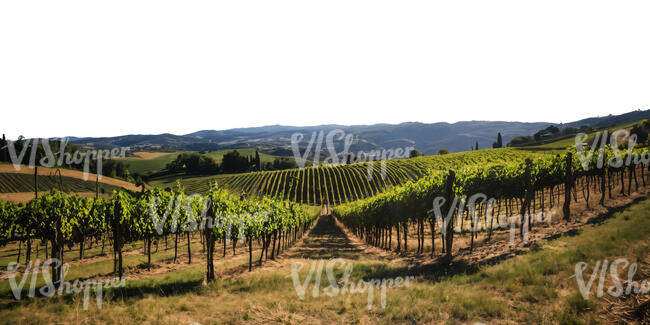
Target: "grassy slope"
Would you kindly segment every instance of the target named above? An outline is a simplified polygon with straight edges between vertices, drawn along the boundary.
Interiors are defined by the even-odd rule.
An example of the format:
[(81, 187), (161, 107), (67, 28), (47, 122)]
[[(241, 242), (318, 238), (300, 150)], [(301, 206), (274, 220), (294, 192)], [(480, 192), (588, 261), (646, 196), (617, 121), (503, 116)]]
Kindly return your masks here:
[[(132, 173), (136, 173), (155, 172), (164, 169), (166, 165), (175, 159), (179, 154), (178, 152), (164, 155), (149, 159), (145, 159), (134, 157), (121, 159), (129, 164), (128, 170)], [(220, 164), (224, 155), (232, 150), (236, 150), (242, 155), (255, 157), (255, 149), (247, 148), (245, 149), (231, 149), (212, 151), (205, 154), (215, 159)], [(271, 162), (279, 156), (276, 156), (260, 153), (260, 159), (262, 163), (267, 162)]]
[[(564, 236), (552, 241), (529, 253), (515, 257), (495, 265), (485, 266), (469, 274), (452, 274), (436, 278), (419, 275), (410, 287), (388, 290), (386, 309), (380, 308), (376, 293), (372, 311), (367, 309), (367, 294), (359, 294), (329, 297), (322, 295), (314, 299), (308, 292), (305, 301), (298, 299), (290, 276), (289, 262), (233, 278), (221, 279), (207, 286), (200, 285), (205, 266), (199, 265), (144, 280), (130, 281), (126, 289), (110, 293), (112, 300), (105, 303), (101, 311), (92, 305), (89, 311), (83, 311), (78, 297), (42, 298), (22, 301), (14, 305), (3, 305), (0, 315), (2, 322), (46, 323), (54, 319), (59, 321), (120, 324), (139, 322), (179, 324), (197, 321), (203, 324), (222, 323), (257, 322), (310, 323), (315, 320), (342, 323), (471, 323), (476, 321), (500, 323), (558, 323), (575, 324), (595, 321), (595, 312), (604, 308), (604, 300), (595, 298), (585, 302), (579, 295), (576, 280), (571, 278), (576, 262), (584, 261), (593, 266), (596, 261), (624, 256), (634, 261), (644, 258), (650, 248), (650, 239), (645, 229), (650, 229), (650, 201), (646, 200), (632, 206), (600, 224), (588, 227), (574, 236)], [(350, 261), (355, 264), (351, 280), (400, 276), (408, 274), (409, 270), (398, 262), (361, 258)], [(303, 268), (300, 279), (305, 279), (306, 273)]]
[(166, 164), (170, 163), (172, 161), (177, 157), (178, 153), (172, 153), (168, 154), (149, 159), (146, 159), (135, 157), (120, 159), (128, 164), (128, 170), (132, 173), (140, 173), (153, 172), (158, 171), (164, 168)]
[[(564, 150), (570, 147), (575, 147), (575, 135), (570, 135), (558, 140), (546, 143), (535, 145), (516, 147), (517, 149), (528, 150)], [(639, 121), (612, 127), (606, 128), (611, 135), (612, 130), (613, 131), (620, 129), (626, 129), (630, 128), (634, 125), (639, 123), (643, 121)], [(588, 134), (588, 138), (586, 142), (590, 142), (594, 139), (595, 135), (600, 131), (601, 135), (604, 130), (605, 129), (589, 133)]]

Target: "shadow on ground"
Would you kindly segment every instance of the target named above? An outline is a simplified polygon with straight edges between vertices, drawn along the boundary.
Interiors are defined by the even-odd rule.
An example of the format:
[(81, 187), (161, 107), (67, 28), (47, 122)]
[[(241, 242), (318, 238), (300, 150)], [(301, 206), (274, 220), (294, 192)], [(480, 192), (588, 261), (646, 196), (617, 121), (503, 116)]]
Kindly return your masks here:
[(329, 215), (324, 215), (319, 218), (315, 226), (303, 240), (303, 244), (289, 253), (288, 258), (319, 259), (341, 258), (348, 259), (357, 259), (362, 256), (367, 255), (365, 251), (352, 243), (345, 233), (335, 222), (333, 216)]

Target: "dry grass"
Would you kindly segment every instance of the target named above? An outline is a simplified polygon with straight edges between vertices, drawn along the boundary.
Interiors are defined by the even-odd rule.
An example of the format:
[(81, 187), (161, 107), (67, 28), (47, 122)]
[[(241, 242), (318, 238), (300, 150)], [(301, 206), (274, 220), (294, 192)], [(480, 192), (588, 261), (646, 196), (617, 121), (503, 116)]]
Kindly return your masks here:
[(140, 152), (134, 152), (133, 155), (137, 157), (145, 160), (152, 159), (162, 156), (167, 155), (173, 153), (171, 152), (148, 152), (142, 151)]
[[(476, 322), (503, 324), (571, 324), (594, 323), (596, 318), (607, 306), (607, 302), (594, 297), (586, 302), (580, 298), (576, 281), (571, 278), (576, 261), (585, 261), (592, 265), (597, 260), (619, 257), (637, 260), (647, 255), (650, 242), (646, 229), (650, 229), (650, 201), (631, 204), (621, 212), (605, 214), (579, 229), (564, 234), (553, 240), (540, 242), (525, 253), (478, 266), (455, 261), (453, 265), (439, 265), (431, 270), (415, 267), (409, 260), (397, 258), (391, 253), (368, 247), (354, 238), (326, 217), (321, 219), (302, 242), (286, 252), (277, 261), (270, 261), (250, 273), (242, 271), (247, 262), (247, 254), (216, 261), (217, 281), (203, 286), (204, 263), (180, 269), (168, 268), (163, 260), (158, 271), (129, 282), (127, 288), (109, 293), (101, 309), (91, 304), (89, 311), (82, 311), (81, 296), (42, 298), (10, 303), (5, 300), (1, 303), (0, 322), (13, 323), (45, 324), (53, 322), (91, 324), (186, 324), (197, 322), (202, 324), (271, 323), (308, 324), (353, 323), (357, 324), (428, 323), (470, 324)], [(331, 258), (341, 258), (354, 265), (351, 280), (414, 275), (416, 280), (408, 287), (388, 290), (386, 309), (379, 305), (379, 295), (375, 292), (372, 310), (367, 310), (368, 294), (355, 294), (330, 297), (326, 295), (313, 296), (313, 277), (307, 289), (305, 301), (298, 298), (290, 276), (292, 263), (299, 262), (305, 265), (299, 277), (303, 281), (312, 262)], [(321, 289), (329, 282), (324, 271)], [(338, 279), (343, 271), (335, 270)]]

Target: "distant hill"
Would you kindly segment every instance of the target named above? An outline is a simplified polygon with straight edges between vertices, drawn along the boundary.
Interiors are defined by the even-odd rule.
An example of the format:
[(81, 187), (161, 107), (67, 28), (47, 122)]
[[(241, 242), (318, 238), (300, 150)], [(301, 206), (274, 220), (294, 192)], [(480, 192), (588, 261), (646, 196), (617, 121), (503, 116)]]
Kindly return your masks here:
[(498, 132), (502, 134), (504, 145), (516, 136), (530, 135), (550, 125), (555, 125), (559, 128), (587, 126), (598, 127), (627, 123), (650, 118), (650, 110), (636, 111), (623, 114), (589, 118), (569, 123), (561, 124), (545, 122), (471, 121), (452, 123), (430, 123), (410, 122), (398, 124), (355, 125), (349, 126), (340, 125), (298, 126), (286, 126), (280, 125), (222, 130), (204, 130), (184, 135), (163, 134), (157, 135), (127, 135), (115, 137), (91, 138), (71, 138), (71, 142), (79, 145), (97, 147), (129, 146), (136, 150), (204, 150), (209, 151), (233, 148), (255, 148), (274, 155), (291, 155), (291, 135), (299, 132), (305, 135), (300, 147), (304, 147), (311, 137), (312, 132), (324, 131), (325, 133), (339, 128), (348, 134), (353, 134), (356, 140), (350, 148), (352, 152), (375, 149), (413, 146), (425, 154), (435, 154), (440, 149), (446, 149), (451, 152), (468, 151), (478, 142), (480, 148), (490, 148), (496, 139)]
[(593, 127), (608, 127), (613, 125), (617, 125), (626, 124), (650, 118), (650, 110), (639, 110), (617, 115), (610, 115), (602, 117), (597, 117), (589, 118), (565, 124), (560, 124), (560, 126), (565, 127), (571, 127), (578, 128), (581, 126), (585, 125)]

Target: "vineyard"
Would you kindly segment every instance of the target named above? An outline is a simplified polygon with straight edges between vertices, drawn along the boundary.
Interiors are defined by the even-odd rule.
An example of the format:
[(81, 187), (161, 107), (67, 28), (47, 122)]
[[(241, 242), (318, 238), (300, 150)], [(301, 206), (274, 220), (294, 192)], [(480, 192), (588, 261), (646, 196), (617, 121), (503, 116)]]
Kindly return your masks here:
[(650, 44), (650, 1), (256, 1), (144, 1), (0, 1), (0, 103), (3, 126), (0, 136), (0, 325), (331, 325), (499, 325), (530, 324), (549, 325), (650, 324)]
[[(31, 201), (25, 205), (2, 201), (0, 209), (0, 245), (15, 241), (19, 241), (18, 263), (21, 257), (20, 244), (24, 242), (27, 247), (26, 260), (31, 261), (32, 242), (44, 242), (46, 258), (53, 257), (64, 262), (64, 247), (79, 246), (79, 259), (83, 259), (84, 247), (90, 243), (102, 241), (102, 253), (106, 241), (112, 243), (114, 264), (113, 271), (121, 278), (123, 274), (123, 248), (128, 244), (138, 241), (143, 243), (148, 256), (147, 268), (151, 266), (151, 244), (170, 235), (174, 237), (174, 262), (177, 258), (179, 241), (183, 236), (187, 237), (189, 262), (191, 264), (190, 240), (193, 233), (199, 233), (207, 263), (206, 277), (209, 281), (215, 278), (212, 261), (215, 253), (215, 244), (218, 239), (223, 243), (223, 252), (225, 257), (227, 243), (231, 242), (234, 250), (239, 240), (249, 247), (249, 272), (252, 268), (253, 241), (260, 241), (262, 248), (259, 263), (270, 254), (271, 259), (296, 241), (304, 232), (314, 218), (298, 204), (265, 198), (251, 201), (235, 197), (224, 190), (217, 190), (204, 197), (197, 195), (187, 196), (180, 185), (176, 191), (164, 191), (159, 189), (133, 194), (123, 191), (115, 192), (110, 200), (73, 196), (54, 190)], [(53, 279), (63, 278), (60, 264), (52, 267), (51, 275)]]
[[(58, 186), (47, 188), (47, 190), (54, 188), (61, 189), (60, 183), (64, 183), (64, 187), (67, 183), (74, 184), (80, 184), (75, 180), (80, 180), (87, 181), (94, 184), (97, 179), (97, 175), (93, 173), (84, 173), (83, 171), (63, 168), (55, 168), (39, 167), (37, 171), (40, 180), (42, 176), (49, 177), (56, 177)], [(31, 186), (33, 192), (33, 179), (35, 171), (34, 169), (26, 165), (19, 165), (18, 169), (12, 164), (0, 163), (0, 174), (4, 175), (9, 174), (29, 175), (32, 180), (30, 185), (24, 184), (16, 189), (23, 190)], [(121, 188), (132, 191), (137, 191), (141, 188), (134, 184), (123, 180), (102, 175), (101, 179), (99, 179), (100, 186), (104, 184), (112, 186), (115, 188)], [(46, 177), (43, 182), (49, 182)], [(60, 178), (63, 182), (58, 181), (60, 176)], [(39, 189), (41, 188), (39, 184)]]
[(359, 163), (344, 165), (309, 167), (288, 170), (255, 172), (210, 178), (202, 177), (195, 180), (191, 179), (182, 180), (182, 184), (190, 193), (206, 193), (209, 189), (210, 180), (217, 181), (219, 186), (226, 188), (234, 193), (245, 193), (250, 196), (269, 196), (310, 205), (336, 205), (366, 198), (383, 192), (390, 188), (417, 180), (437, 170), (457, 169), (466, 166), (488, 162), (493, 163), (522, 162), (526, 159), (547, 156), (547, 154), (507, 149), (493, 149), (436, 156), (426, 156), (411, 158)]
[[(571, 202), (579, 203), (579, 191), (586, 208), (590, 209), (590, 198), (598, 197), (598, 204), (603, 205), (612, 197), (613, 188), (618, 190), (620, 194), (629, 196), (633, 190), (645, 189), (650, 179), (648, 152), (640, 149), (622, 154), (614, 152), (608, 147), (592, 155), (590, 160), (581, 161), (575, 151), (534, 160), (528, 159), (523, 163), (513, 162), (502, 164), (488, 161), (456, 170), (434, 172), (416, 182), (408, 183), (376, 196), (337, 207), (334, 211), (335, 215), (358, 236), (370, 244), (385, 249), (408, 249), (408, 230), (415, 228), (418, 254), (424, 254), (425, 239), (430, 240), (431, 256), (435, 254), (436, 237), (440, 235), (440, 249), (449, 257), (453, 253), (454, 233), (470, 234), (470, 252), (480, 231), (487, 234), (488, 241), (494, 230), (515, 226), (522, 240), (539, 220), (535, 215), (561, 205), (562, 219), (571, 220)], [(393, 246), (393, 233), (396, 233), (396, 247)], [(471, 199), (475, 194), (481, 194), (482, 198)]]
[[(568, 262), (549, 262), (548, 258), (520, 261), (504, 270), (503, 264), (483, 271), (477, 266), (503, 254), (511, 257), (514, 252), (529, 252), (549, 238), (587, 227), (591, 219), (583, 217), (585, 213), (604, 212), (644, 196), (650, 181), (647, 147), (620, 155), (607, 146), (584, 162), (574, 150), (559, 155), (504, 149), (386, 161), (386, 178), (380, 177), (381, 162), (374, 163), (372, 179), (367, 177), (368, 163), (188, 179), (167, 187), (135, 192), (115, 190), (110, 198), (85, 198), (53, 190), (24, 204), (0, 201), (0, 260), (11, 267), (0, 272), (0, 303), (14, 312), (22, 311), (20, 320), (34, 318), (45, 324), (50, 314), (74, 322), (69, 301), (77, 304), (74, 310), (88, 317), (87, 323), (115, 323), (124, 317), (145, 322), (190, 323), (188, 319), (207, 323), (227, 316), (233, 323), (270, 321), (293, 323), (296, 312), (306, 310), (303, 321), (315, 321), (325, 314), (331, 320), (346, 321), (347, 308), (354, 308), (353, 317), (363, 317), (369, 297), (362, 296), (296, 298), (297, 280), (291, 277), (296, 262), (305, 264), (299, 276), (307, 281), (329, 281), (324, 271), (322, 280), (311, 279), (309, 264), (329, 257), (355, 261), (355, 281), (379, 276), (412, 275), (417, 278), (416, 287), (390, 290), (389, 304), (403, 309), (387, 309), (391, 315), (367, 311), (373, 321), (389, 316), (392, 322), (416, 319), (416, 323), (432, 321), (511, 318), (515, 315), (491, 302), (506, 304), (493, 284), (501, 281), (510, 291), (527, 297), (532, 289), (536, 300), (519, 302), (526, 306), (558, 300), (557, 293), (548, 293), (550, 264), (568, 266), (558, 277), (566, 279), (573, 266)], [(69, 272), (52, 263), (35, 284), (46, 287), (49, 279), (100, 279), (110, 275), (129, 279), (126, 287), (105, 291), (106, 307), (84, 310), (75, 295), (45, 300), (44, 296), (16, 303), (8, 283), (12, 272), (17, 283), (36, 276), (29, 269), (44, 258), (56, 258), (71, 265)], [(629, 232), (647, 223), (646, 203), (627, 226), (627, 241), (621, 242), (613, 236), (605, 236), (621, 248), (635, 242), (635, 251), (642, 252)], [(555, 322), (563, 317), (578, 318), (561, 314), (545, 311), (524, 316), (524, 322)], [(450, 316), (436, 314), (430, 310), (430, 301), (437, 301)], [(31, 315), (27, 312), (42, 305), (63, 309)], [(478, 290), (466, 286), (477, 277), (489, 282)], [(544, 274), (544, 280), (529, 280), (530, 272)], [(510, 280), (498, 275), (510, 272), (523, 272)], [(29, 296), (29, 279), (20, 295)], [(582, 259), (595, 249), (576, 252)], [(25, 186), (34, 177), (25, 173)], [(414, 301), (427, 303), (410, 308)], [(530, 271), (531, 264), (543, 271)], [(467, 305), (468, 298), (479, 303)], [(451, 289), (464, 284), (465, 289)]]
[[(99, 186), (98, 191), (102, 193), (110, 193), (114, 190), (120, 189), (119, 187), (104, 183), (97, 184), (93, 181), (85, 181), (81, 179), (64, 176), (52, 176), (38, 175), (38, 191), (48, 191), (51, 189), (60, 189), (66, 192), (95, 192), (97, 186)], [(0, 193), (29, 192), (34, 192), (34, 176), (29, 174), (9, 173), (0, 173)]]

